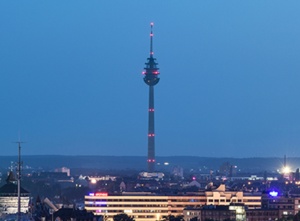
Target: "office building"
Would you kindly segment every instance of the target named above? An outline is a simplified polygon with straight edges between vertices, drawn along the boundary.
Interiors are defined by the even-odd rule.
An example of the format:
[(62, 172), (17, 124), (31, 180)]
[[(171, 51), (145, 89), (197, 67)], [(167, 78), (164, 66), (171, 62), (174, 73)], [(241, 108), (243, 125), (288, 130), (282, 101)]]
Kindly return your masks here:
[(183, 210), (188, 207), (198, 207), (206, 205), (229, 205), (232, 203), (242, 203), (250, 209), (256, 209), (261, 208), (261, 194), (245, 193), (238, 191), (229, 191), (225, 189), (225, 185), (221, 185), (216, 189), (208, 191), (169, 195), (160, 195), (148, 192), (125, 192), (121, 194), (110, 194), (101, 192), (91, 193), (85, 197), (85, 210), (92, 212), (96, 215), (103, 215), (109, 220), (113, 220), (113, 216), (117, 214), (124, 213), (128, 214), (129, 216), (133, 216), (136, 221), (150, 221), (159, 220), (165, 216), (172, 215), (176, 216), (183, 215)]

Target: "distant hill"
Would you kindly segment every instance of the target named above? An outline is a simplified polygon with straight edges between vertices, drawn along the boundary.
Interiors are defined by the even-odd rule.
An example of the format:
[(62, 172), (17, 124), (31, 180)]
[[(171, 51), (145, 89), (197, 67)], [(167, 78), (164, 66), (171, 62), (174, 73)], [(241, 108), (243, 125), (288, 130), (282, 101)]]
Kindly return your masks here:
[[(146, 170), (146, 157), (134, 156), (75, 156), (53, 155), (35, 155), (31, 156), (22, 156), (23, 165), (32, 167), (33, 168), (41, 168), (48, 170), (65, 166), (69, 168), (88, 168), (106, 170), (137, 170), (139, 171)], [(181, 156), (171, 156), (169, 157), (157, 157), (156, 162), (160, 164), (155, 167), (159, 170), (170, 171), (175, 166), (180, 166), (186, 170), (190, 170), (192, 169), (196, 171), (215, 170), (219, 169), (221, 164), (228, 162), (233, 165), (236, 165), (238, 169), (244, 172), (248, 172), (275, 171), (283, 166), (283, 158), (217, 158), (203, 157)], [(0, 166), (2, 170), (9, 167), (12, 161), (17, 162), (17, 156), (0, 156)], [(294, 170), (300, 167), (300, 158), (287, 158), (287, 164)]]

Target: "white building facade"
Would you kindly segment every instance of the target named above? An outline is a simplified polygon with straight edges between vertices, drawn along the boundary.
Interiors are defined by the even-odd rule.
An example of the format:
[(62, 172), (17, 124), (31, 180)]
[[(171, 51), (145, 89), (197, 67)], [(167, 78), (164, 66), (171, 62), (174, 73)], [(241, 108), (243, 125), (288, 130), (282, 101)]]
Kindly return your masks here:
[(115, 214), (125, 213), (130, 216), (133, 216), (136, 221), (150, 221), (161, 220), (162, 217), (170, 215), (178, 216), (179, 215), (183, 215), (184, 208), (189, 207), (197, 207), (205, 205), (229, 205), (232, 203), (242, 203), (250, 209), (256, 209), (261, 208), (261, 194), (245, 194), (240, 191), (226, 191), (225, 185), (221, 185), (219, 188), (209, 191), (192, 193), (188, 195), (157, 195), (147, 192), (124, 193), (121, 195), (111, 195), (101, 192), (95, 193), (91, 193), (85, 197), (85, 209), (90, 212), (92, 212), (96, 215), (103, 215), (107, 220), (112, 221)]

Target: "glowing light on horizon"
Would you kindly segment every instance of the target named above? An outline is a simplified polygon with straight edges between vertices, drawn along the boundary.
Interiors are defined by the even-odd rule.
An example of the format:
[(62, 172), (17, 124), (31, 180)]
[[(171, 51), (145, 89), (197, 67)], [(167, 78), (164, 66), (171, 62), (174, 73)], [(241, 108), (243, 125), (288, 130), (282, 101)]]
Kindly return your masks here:
[(291, 172), (291, 169), (290, 168), (286, 166), (286, 167), (283, 168), (282, 172), (285, 174), (287, 174)]

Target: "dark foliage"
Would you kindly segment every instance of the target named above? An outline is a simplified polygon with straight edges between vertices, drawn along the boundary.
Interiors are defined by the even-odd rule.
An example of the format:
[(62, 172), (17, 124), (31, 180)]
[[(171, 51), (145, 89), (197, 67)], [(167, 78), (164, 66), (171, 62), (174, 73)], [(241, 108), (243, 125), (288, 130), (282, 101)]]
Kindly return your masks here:
[(113, 215), (113, 220), (116, 221), (135, 221), (133, 217), (126, 215), (128, 214), (123, 213), (122, 214), (118, 214), (114, 216)]

